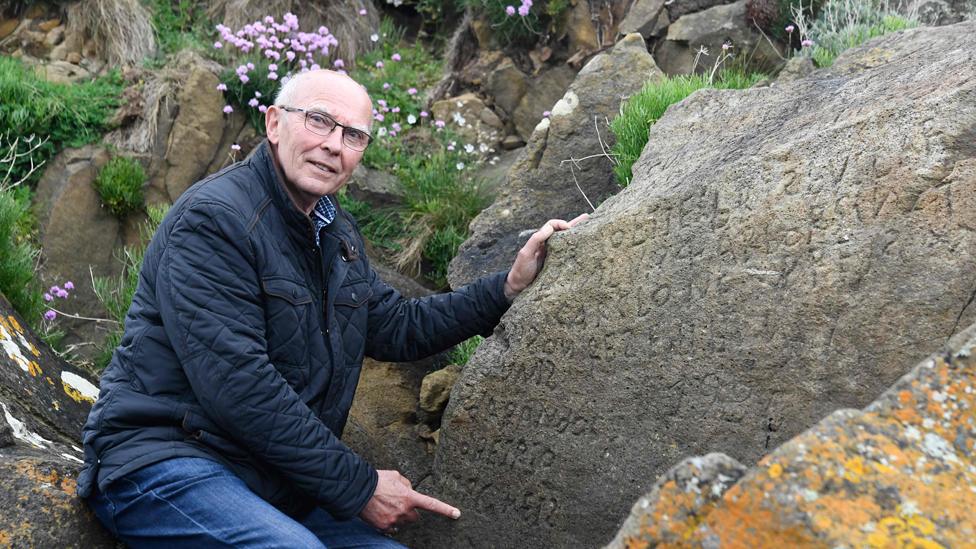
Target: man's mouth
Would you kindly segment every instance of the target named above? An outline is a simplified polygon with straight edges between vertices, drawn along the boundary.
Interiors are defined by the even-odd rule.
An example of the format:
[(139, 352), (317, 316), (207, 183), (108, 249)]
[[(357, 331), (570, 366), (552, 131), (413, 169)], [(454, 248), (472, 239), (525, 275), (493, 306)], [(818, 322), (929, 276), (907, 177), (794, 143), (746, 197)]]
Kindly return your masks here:
[(336, 174), (338, 170), (326, 164), (314, 161), (309, 161), (310, 165), (311, 164), (321, 171), (332, 174)]

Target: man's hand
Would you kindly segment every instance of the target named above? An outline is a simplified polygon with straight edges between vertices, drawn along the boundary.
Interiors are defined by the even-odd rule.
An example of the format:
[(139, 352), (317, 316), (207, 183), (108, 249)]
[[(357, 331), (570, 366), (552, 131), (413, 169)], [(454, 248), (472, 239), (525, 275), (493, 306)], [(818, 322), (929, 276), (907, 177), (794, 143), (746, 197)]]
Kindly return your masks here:
[(383, 532), (395, 532), (399, 526), (418, 520), (420, 516), (416, 509), (425, 509), (455, 519), (459, 518), (460, 510), (438, 500), (414, 491), (410, 482), (397, 471), (387, 470), (378, 470), (379, 479), (373, 495), (359, 516), (365, 521)]
[(570, 221), (555, 219), (547, 221), (539, 230), (532, 235), (517, 255), (514, 263), (508, 275), (504, 288), (504, 293), (507, 299), (511, 302), (516, 296), (533, 282), (542, 268), (546, 255), (546, 241), (556, 232), (569, 229), (590, 217), (585, 213)]

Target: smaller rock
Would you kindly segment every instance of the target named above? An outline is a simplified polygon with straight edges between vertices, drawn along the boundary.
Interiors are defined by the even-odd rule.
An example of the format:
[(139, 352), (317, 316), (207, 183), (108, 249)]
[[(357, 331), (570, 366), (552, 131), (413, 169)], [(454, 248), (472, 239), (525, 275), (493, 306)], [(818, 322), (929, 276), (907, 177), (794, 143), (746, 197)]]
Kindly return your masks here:
[(56, 18), (44, 21), (38, 24), (37, 27), (40, 31), (47, 33), (61, 25), (61, 21)]
[(505, 58), (487, 76), (484, 91), (494, 99), (494, 105), (510, 116), (514, 113), (516, 108), (527, 90), (527, 77), (509, 58)]
[(421, 409), (432, 414), (441, 414), (447, 405), (451, 390), (460, 375), (461, 365), (452, 364), (444, 368), (427, 375), (422, 381), (420, 395), (420, 405)]
[(786, 83), (803, 78), (811, 74), (816, 68), (813, 63), (812, 59), (804, 57), (793, 57), (787, 61), (777, 78), (775, 82), (782, 83)]
[(558, 65), (542, 72), (528, 83), (527, 87), (531, 92), (524, 95), (514, 113), (512, 121), (519, 135), (526, 141), (532, 134), (533, 130), (542, 117), (544, 112), (551, 109), (554, 104), (561, 98), (576, 76), (576, 71), (566, 65)]
[(78, 65), (65, 61), (53, 61), (50, 63), (39, 67), (38, 74), (46, 80), (53, 83), (72, 84), (89, 80), (92, 76), (90, 72)]
[(53, 48), (63, 42), (64, 36), (64, 27), (59, 26), (53, 29), (47, 33), (45, 37), (44, 42), (45, 47), (49, 48)]
[(619, 34), (624, 35), (636, 32), (640, 33), (645, 38), (657, 35), (661, 32), (660, 24), (662, 12), (665, 14), (663, 27), (666, 28), (669, 22), (666, 16), (666, 10), (664, 10), (665, 0), (637, 0), (632, 6), (626, 17), (621, 23), (619, 27)]
[(16, 30), (20, 23), (17, 19), (6, 19), (4, 20), (0, 20), (0, 39), (5, 38), (11, 34)]
[(519, 135), (514, 134), (506, 136), (501, 142), (500, 145), (502, 149), (507, 150), (512, 150), (520, 148), (525, 146), (525, 142)]
[(401, 182), (393, 175), (383, 171), (370, 169), (360, 164), (355, 170), (349, 180), (346, 187), (350, 195), (357, 200), (368, 203), (372, 208), (387, 208), (396, 206), (403, 203), (404, 197), (404, 191)]
[(501, 138), (504, 126), (499, 117), (486, 105), (482, 99), (472, 93), (466, 93), (459, 96), (435, 102), (431, 109), (434, 117), (445, 121), (451, 129), (457, 133), (463, 143), (478, 144), (483, 144), (494, 147)]

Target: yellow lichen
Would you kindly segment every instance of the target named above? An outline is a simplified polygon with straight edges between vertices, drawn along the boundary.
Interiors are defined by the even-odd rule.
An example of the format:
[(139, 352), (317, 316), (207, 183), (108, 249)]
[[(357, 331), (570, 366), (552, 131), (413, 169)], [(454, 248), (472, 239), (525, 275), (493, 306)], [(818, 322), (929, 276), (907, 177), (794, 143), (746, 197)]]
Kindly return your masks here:
[(783, 470), (782, 466), (778, 463), (773, 463), (775, 464), (771, 465), (767, 471), (768, 476), (773, 479), (779, 478), (782, 474)]
[(8, 315), (9, 323), (13, 330), (19, 333), (23, 333), (23, 330), (16, 319), (13, 315)]
[(30, 361), (28, 364), (28, 370), (31, 376), (35, 377), (38, 375), (43, 373), (38, 363), (34, 361)]
[(62, 386), (64, 391), (69, 397), (78, 402), (83, 402), (94, 403), (95, 399), (82, 394), (80, 391), (71, 386), (67, 382), (62, 381)]

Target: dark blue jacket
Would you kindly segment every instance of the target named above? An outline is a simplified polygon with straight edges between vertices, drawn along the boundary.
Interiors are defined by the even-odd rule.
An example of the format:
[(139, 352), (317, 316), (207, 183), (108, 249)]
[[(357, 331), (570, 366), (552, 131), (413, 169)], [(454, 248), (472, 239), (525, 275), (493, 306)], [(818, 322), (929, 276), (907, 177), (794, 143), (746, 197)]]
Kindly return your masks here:
[(316, 247), (311, 220), (296, 208), (285, 193), (269, 145), (265, 142), (248, 158), (191, 187), (174, 203), (147, 249), (135, 296), (127, 316), (123, 340), (101, 379), (101, 390), (83, 431), (85, 463), (77, 483), (81, 497), (138, 468), (175, 456), (198, 456), (223, 462), (238, 474), (255, 493), (292, 515), (319, 504), (339, 518), (357, 516), (371, 497), (377, 481), (377, 471), (339, 441), (354, 396), (364, 355), (387, 361), (412, 360), (441, 351), (476, 334), (488, 335), (508, 306), (503, 294), (505, 273), (496, 274), (452, 293), (407, 301), (377, 277), (363, 251), (363, 241), (354, 220), (342, 209), (321, 234), (321, 248)]

